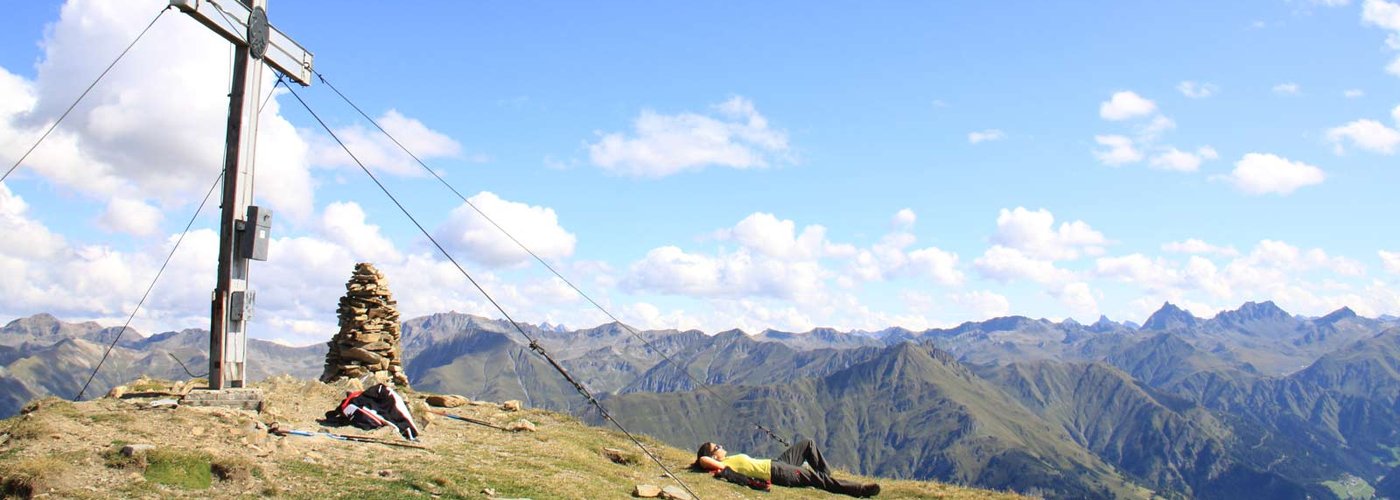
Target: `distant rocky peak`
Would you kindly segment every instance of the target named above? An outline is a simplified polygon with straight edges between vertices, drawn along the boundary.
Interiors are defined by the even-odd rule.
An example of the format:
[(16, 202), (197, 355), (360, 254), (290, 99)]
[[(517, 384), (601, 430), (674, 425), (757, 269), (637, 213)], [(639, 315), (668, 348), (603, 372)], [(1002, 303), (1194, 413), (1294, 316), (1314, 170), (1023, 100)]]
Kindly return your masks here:
[[(83, 338), (90, 340), (96, 337), (100, 337), (104, 327), (93, 321), (74, 323), (65, 322), (48, 313), (40, 313), (34, 315), (13, 320), (0, 329), (0, 335), (25, 337), (34, 339)], [(130, 338), (142, 338), (144, 337), (129, 329)]]
[(1164, 302), (1163, 306), (1149, 317), (1143, 325), (1141, 329), (1148, 330), (1163, 330), (1175, 328), (1190, 327), (1194, 327), (1200, 323), (1200, 319), (1195, 317), (1190, 313), (1168, 302)]
[(1331, 324), (1346, 319), (1353, 319), (1359, 317), (1353, 310), (1345, 306), (1324, 316), (1317, 321), (1320, 323)]
[(1271, 301), (1266, 301), (1258, 303), (1250, 301), (1244, 304), (1238, 309), (1234, 311), (1223, 311), (1217, 315), (1217, 319), (1239, 322), (1246, 321), (1284, 321), (1291, 320), (1292, 316)]
[(747, 334), (742, 330), (736, 328), (716, 333), (713, 337), (720, 338), (747, 338)]
[(808, 335), (830, 338), (844, 334), (842, 332), (830, 327), (817, 327), (809, 331)]
[(1291, 319), (1292, 315), (1285, 311), (1271, 300), (1267, 300), (1262, 303), (1245, 303), (1245, 305), (1240, 305), (1239, 310), (1232, 311), (1240, 317), (1252, 319)]
[[(944, 370), (948, 369), (965, 370), (951, 353), (929, 346), (924, 346), (908, 340), (894, 345), (887, 349), (875, 359), (876, 364), (915, 366), (923, 367), (921, 371), (926, 372), (927, 368), (937, 366)], [(883, 374), (895, 373), (890, 370), (881, 370)]]
[(542, 330), (549, 331), (559, 333), (565, 333), (570, 330), (563, 324), (556, 325), (547, 321), (538, 326)]
[(881, 338), (892, 335), (912, 335), (914, 332), (903, 327), (896, 326), (881, 330), (872, 334), (874, 336)]
[(990, 319), (981, 323), (981, 330), (986, 332), (1007, 331), (1011, 331), (1024, 329), (1036, 322), (1024, 316), (1008, 316)]
[(39, 324), (52, 325), (56, 324), (60, 321), (56, 317), (48, 313), (40, 313), (30, 316), (16, 319), (8, 323), (5, 327), (9, 328), (13, 326), (26, 325), (35, 325)]
[(1088, 327), (1091, 331), (1102, 332), (1110, 331), (1123, 327), (1120, 324), (1111, 320), (1105, 315), (1101, 315), (1097, 321)]

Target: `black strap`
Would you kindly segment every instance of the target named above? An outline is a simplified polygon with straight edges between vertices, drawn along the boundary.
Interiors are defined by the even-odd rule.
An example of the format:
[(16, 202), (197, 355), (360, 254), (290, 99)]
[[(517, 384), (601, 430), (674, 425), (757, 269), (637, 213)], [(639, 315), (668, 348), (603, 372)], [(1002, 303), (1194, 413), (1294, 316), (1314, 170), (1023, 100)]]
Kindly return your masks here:
[(732, 483), (748, 487), (752, 489), (766, 491), (770, 490), (770, 483), (767, 481), (746, 476), (728, 467), (727, 467), (714, 474), (714, 478), (725, 480)]

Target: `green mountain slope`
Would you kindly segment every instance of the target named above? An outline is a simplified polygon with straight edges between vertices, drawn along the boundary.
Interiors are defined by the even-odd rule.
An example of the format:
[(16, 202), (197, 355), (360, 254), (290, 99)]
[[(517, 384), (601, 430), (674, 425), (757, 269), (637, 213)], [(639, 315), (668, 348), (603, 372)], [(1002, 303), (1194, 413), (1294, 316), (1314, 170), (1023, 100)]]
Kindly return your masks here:
[[(1062, 429), (1052, 426), (958, 363), (949, 354), (907, 342), (890, 348), (870, 359), (823, 377), (755, 387), (726, 387), (718, 398), (705, 393), (628, 394), (606, 399), (609, 406), (625, 423), (679, 446), (715, 438), (732, 444), (727, 447), (776, 454), (778, 445), (760, 440), (750, 427), (755, 421), (808, 436), (824, 444), (831, 462), (882, 476), (934, 479), (991, 488), (1033, 492), (1056, 498), (1073, 498), (1146, 495), (1145, 491), (1131, 485), (1107, 464), (1076, 443)], [(725, 400), (737, 400), (733, 411)]]
[(1218, 420), (1207, 410), (1187, 400), (1155, 390), (1108, 364), (1034, 362), (984, 369), (983, 374), (1016, 397), (1039, 416), (1058, 424), (1077, 442), (1120, 469), (1131, 479), (1159, 490), (1159, 494), (1177, 494), (1198, 498), (1237, 498), (1243, 494), (1272, 498), (1302, 497), (1306, 495), (1303, 486), (1283, 477), (1241, 464), (1231, 456), (1232, 429)]

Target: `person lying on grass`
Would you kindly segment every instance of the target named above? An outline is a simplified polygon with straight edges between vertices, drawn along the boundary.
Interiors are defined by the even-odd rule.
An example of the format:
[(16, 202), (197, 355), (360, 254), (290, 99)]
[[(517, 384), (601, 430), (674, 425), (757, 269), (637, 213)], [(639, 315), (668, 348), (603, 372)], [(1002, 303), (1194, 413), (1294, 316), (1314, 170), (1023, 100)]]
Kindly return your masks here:
[[(864, 484), (832, 478), (829, 466), (814, 442), (808, 439), (804, 439), (791, 446), (775, 459), (756, 459), (744, 454), (730, 454), (719, 444), (712, 442), (703, 443), (697, 451), (696, 460), (691, 465), (692, 470), (709, 472), (717, 476), (758, 489), (767, 489), (768, 484), (791, 487), (816, 487), (826, 491), (858, 497), (872, 497), (878, 495), (880, 488), (876, 483)], [(743, 476), (736, 481), (736, 475)]]

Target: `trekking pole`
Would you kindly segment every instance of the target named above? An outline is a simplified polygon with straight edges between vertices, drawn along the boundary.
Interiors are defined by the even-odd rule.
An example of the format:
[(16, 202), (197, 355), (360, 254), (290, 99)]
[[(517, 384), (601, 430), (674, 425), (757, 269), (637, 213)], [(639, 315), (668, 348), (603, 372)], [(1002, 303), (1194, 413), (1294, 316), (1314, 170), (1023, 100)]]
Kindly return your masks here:
[(420, 444), (408, 442), (393, 441), (367, 436), (361, 436), (338, 434), (327, 432), (315, 432), (302, 430), (288, 429), (274, 429), (273, 433), (280, 436), (286, 436), (291, 435), (305, 437), (312, 437), (323, 436), (339, 440), (382, 444), (386, 445), (428, 450), (428, 447)]
[(429, 410), (429, 412), (437, 415), (444, 416), (448, 418), (462, 421), (489, 427), (503, 431), (510, 431), (508, 429), (486, 421), (458, 415), (451, 414), (443, 411)]

